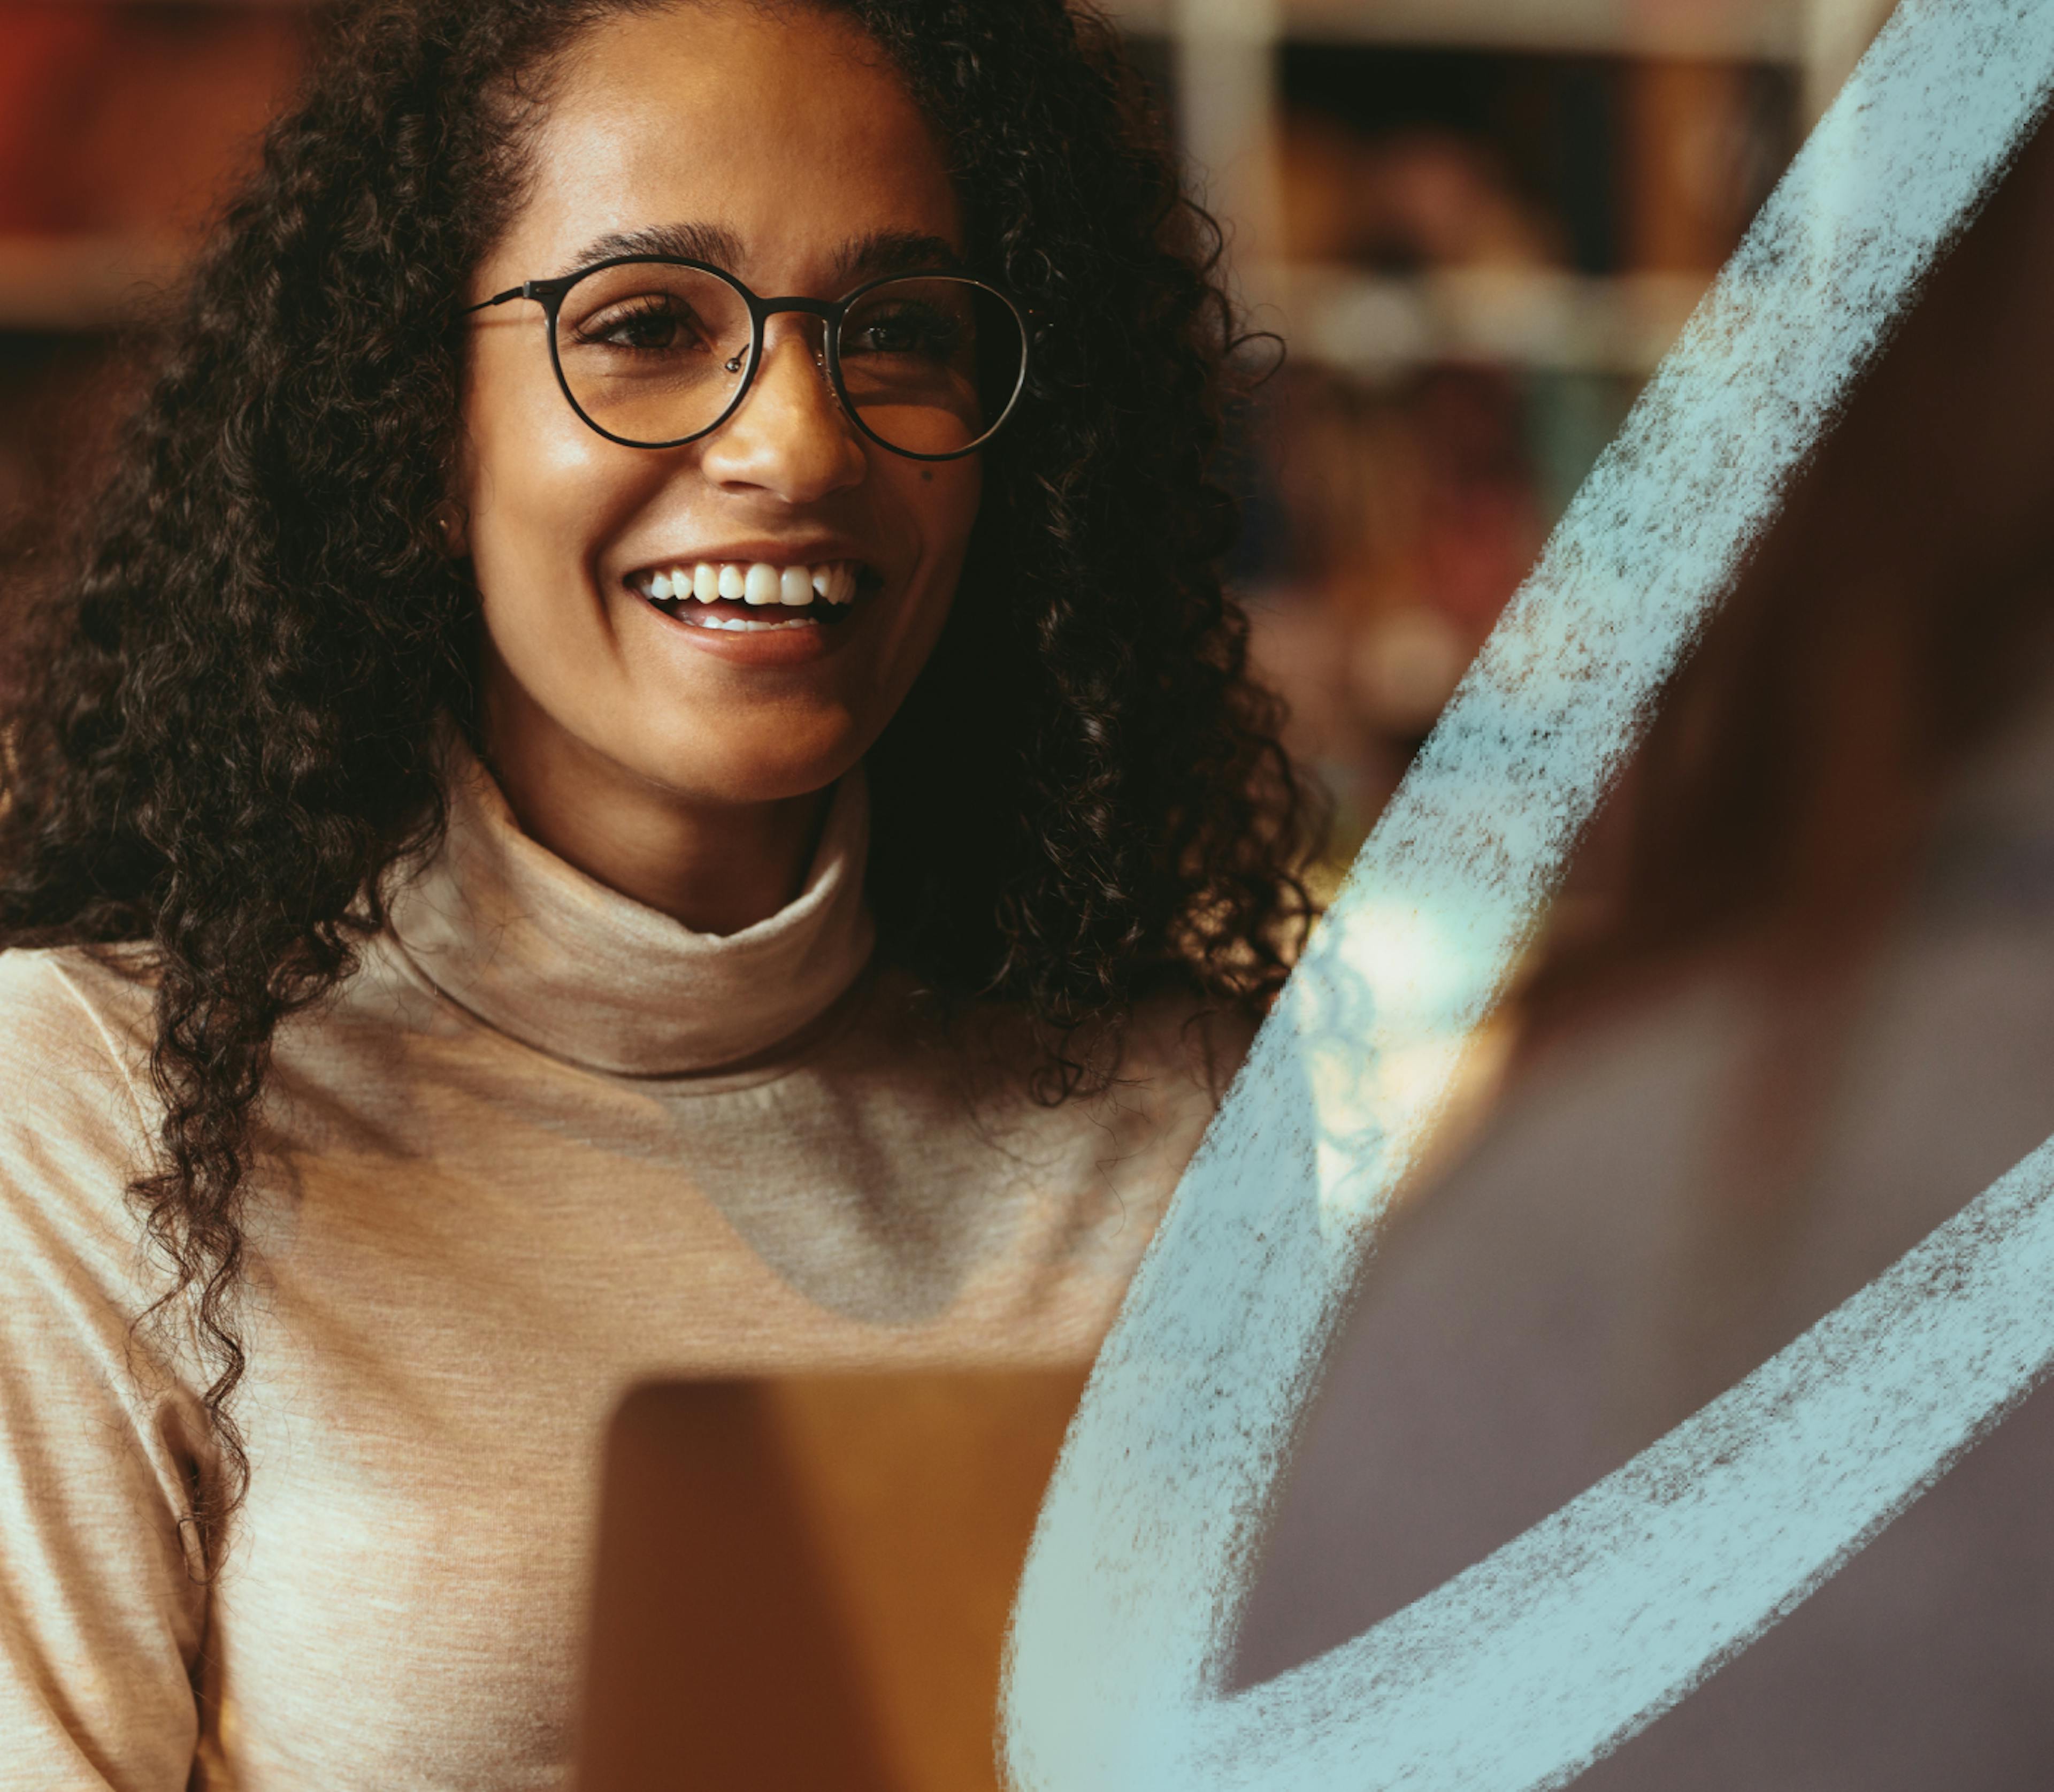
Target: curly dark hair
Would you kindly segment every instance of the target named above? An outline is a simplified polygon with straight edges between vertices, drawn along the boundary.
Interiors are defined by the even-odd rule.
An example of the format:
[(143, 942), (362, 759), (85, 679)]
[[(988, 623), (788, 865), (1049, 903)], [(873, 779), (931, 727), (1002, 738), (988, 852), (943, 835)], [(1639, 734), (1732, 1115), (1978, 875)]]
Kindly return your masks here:
[[(162, 363), (45, 603), (1, 711), (0, 945), (144, 943), (157, 984), (151, 1077), (163, 1111), (158, 1153), (130, 1191), (176, 1283), (150, 1311), (193, 1299), (226, 1483), (202, 1517), (208, 1537), (242, 1499), (249, 1465), (227, 1404), (246, 1367), (234, 1318), (255, 1110), (280, 1022), (333, 991), (384, 920), (386, 874), (445, 825), (435, 741), (444, 715), (477, 737), (477, 594), (431, 526), (454, 463), (461, 368), (458, 295), (522, 197), (524, 156), (565, 46), (596, 21), (665, 0), (364, 0), (332, 18), (303, 93), (266, 135), (261, 168), (228, 211), (170, 326)], [(1047, 326), (1021, 415), (992, 450), (966, 585), (929, 669), (872, 751), (872, 892), (883, 951), (942, 993), (1011, 1003), (1035, 1022), (1045, 1049), (1033, 1093), (1050, 1105), (1112, 1078), (1120, 1020), (1148, 985), (1175, 977), (1218, 1004), (1259, 1010), (1285, 977), (1313, 912), (1297, 872), (1317, 841), (1320, 809), (1278, 746), (1277, 704), (1248, 675), (1245, 620), (1222, 589), (1235, 509), (1216, 466), (1241, 339), (1215, 274), (1219, 233), (1182, 191), (1152, 110), (1103, 19), (1053, 0), (840, 0), (894, 61), (951, 155), (978, 268), (1007, 286)]]

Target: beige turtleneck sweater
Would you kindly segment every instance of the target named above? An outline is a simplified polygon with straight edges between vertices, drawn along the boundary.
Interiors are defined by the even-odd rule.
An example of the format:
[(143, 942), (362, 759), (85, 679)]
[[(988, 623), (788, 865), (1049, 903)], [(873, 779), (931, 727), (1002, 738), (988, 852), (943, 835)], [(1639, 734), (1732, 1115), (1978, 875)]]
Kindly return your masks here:
[(222, 1792), (516, 1792), (563, 1785), (572, 1746), (604, 1419), (638, 1377), (867, 1366), (1074, 1363), (1092, 1352), (1246, 1036), (1164, 1003), (1137, 1015), (1123, 1085), (1102, 1101), (1040, 1109), (988, 1054), (937, 1044), (906, 979), (873, 964), (861, 882), (868, 823), (860, 774), (840, 786), (802, 895), (780, 913), (734, 936), (702, 936), (591, 881), (520, 833), (492, 780), (466, 760), (454, 778), (451, 831), (337, 999), (281, 1032), (252, 1205), (248, 1376), (237, 1404), (253, 1473), (224, 1567), (210, 1585), (187, 1572), (189, 1492), (214, 1472), (191, 1365), (150, 1332), (127, 1349), (128, 1324), (161, 1287), (124, 1197), (153, 1134), (148, 975), (69, 949), (0, 955), (0, 1787)]

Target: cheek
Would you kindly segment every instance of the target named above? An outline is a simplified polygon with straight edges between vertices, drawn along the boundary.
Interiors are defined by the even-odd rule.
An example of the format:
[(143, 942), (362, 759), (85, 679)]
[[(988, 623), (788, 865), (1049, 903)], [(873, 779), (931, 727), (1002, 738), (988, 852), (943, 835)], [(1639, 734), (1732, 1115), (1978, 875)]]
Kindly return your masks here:
[(982, 480), (981, 463), (974, 456), (960, 461), (931, 463), (906, 463), (912, 475), (907, 484), (907, 503), (916, 516), (929, 562), (938, 570), (946, 565), (951, 577), (961, 564), (979, 511)]
[(501, 376), (502, 368), (488, 363), (467, 392), (458, 495), (467, 514), (469, 545), (488, 628), (505, 652), (517, 637), (556, 633), (584, 615), (588, 605), (565, 601), (574, 590), (590, 585), (592, 564), (601, 545), (645, 498), (640, 485), (648, 470), (576, 423), (552, 381)]
[(982, 468), (975, 456), (961, 462), (930, 463), (904, 463), (903, 502), (915, 522), (922, 545), (920, 576), (916, 601), (904, 611), (894, 677), (887, 689), (891, 707), (895, 710), (933, 656), (960, 592), (958, 587), (979, 510), (982, 482)]

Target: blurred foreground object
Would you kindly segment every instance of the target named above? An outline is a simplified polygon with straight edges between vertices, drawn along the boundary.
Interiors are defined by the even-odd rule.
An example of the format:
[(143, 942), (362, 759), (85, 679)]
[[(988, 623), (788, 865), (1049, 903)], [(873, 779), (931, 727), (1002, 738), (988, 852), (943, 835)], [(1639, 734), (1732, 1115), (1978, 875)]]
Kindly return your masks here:
[[(1258, 1681), (1399, 1609), (1584, 1491), (1797, 1336), (2054, 1132), (2054, 131), (2044, 128), (1928, 288), (1766, 534), (1585, 845), (1529, 1008), (1526, 1061), (1481, 1140), (1391, 1227), (1311, 1424), (1246, 1620), (1238, 1678)], [(1793, 1614), (1578, 1783), (1674, 1792), (1848, 1786), (2001, 1792), (2046, 1784), (2054, 1767), (2053, 1400), (2043, 1388)]]
[(1044, 1487), (1084, 1384), (1081, 1373), (1053, 1371), (857, 1375), (645, 1384), (624, 1399), (608, 1439), (579, 1792), (970, 1792), (995, 1786), (995, 1710), (1004, 1629)]

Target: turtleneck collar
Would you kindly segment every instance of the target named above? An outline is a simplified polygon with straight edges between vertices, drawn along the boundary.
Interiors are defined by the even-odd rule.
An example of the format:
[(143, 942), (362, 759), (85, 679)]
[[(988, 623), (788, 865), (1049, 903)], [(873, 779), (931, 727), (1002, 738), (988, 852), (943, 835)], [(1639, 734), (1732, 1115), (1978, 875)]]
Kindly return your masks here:
[(860, 766), (839, 781), (801, 894), (775, 915), (729, 936), (699, 933), (593, 880), (522, 833), (496, 782), (465, 746), (453, 744), (447, 761), (449, 824), (443, 845), (393, 896), (389, 914), (399, 948), (443, 993), (497, 1030), (553, 1055), (618, 1074), (665, 1075), (714, 1069), (755, 1057), (805, 1028), (852, 985), (869, 958), (875, 932), (862, 893), (868, 834), (867, 793)]

